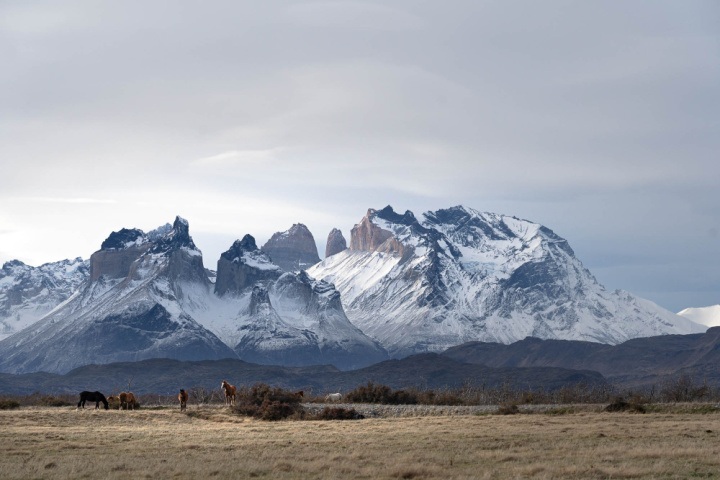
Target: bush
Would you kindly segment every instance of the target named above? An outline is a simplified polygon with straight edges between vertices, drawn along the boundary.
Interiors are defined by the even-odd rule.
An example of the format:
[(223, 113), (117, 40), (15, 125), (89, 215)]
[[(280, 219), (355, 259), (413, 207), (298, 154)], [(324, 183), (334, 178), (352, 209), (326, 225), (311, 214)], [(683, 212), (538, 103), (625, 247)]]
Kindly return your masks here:
[(627, 402), (621, 398), (616, 398), (613, 402), (605, 407), (604, 411), (609, 412), (624, 412), (641, 413), (645, 413), (646, 411), (643, 405), (636, 403)]
[(418, 404), (418, 395), (414, 392), (402, 390), (394, 391), (389, 387), (385, 385), (377, 385), (369, 381), (367, 385), (358, 387), (354, 390), (348, 393), (345, 397), (349, 402), (364, 403), (368, 403), (391, 404), (395, 405), (404, 404)]
[(509, 404), (504, 404), (499, 406), (497, 411), (496, 414), (503, 415), (519, 414), (519, 409), (517, 405), (513, 403)]
[(4, 399), (0, 399), (0, 410), (5, 410), (16, 409), (20, 407), (20, 403), (18, 401), (14, 400)]
[(37, 405), (41, 406), (56, 407), (64, 407), (74, 405), (74, 403), (71, 403), (62, 398), (57, 397), (52, 395), (43, 396), (37, 400)]
[(696, 384), (690, 376), (682, 375), (675, 379), (669, 380), (664, 383), (660, 390), (660, 395), (661, 399), (667, 402), (690, 402), (699, 400), (710, 396), (710, 388), (705, 384), (700, 385)]
[(365, 418), (363, 414), (358, 413), (354, 408), (350, 409), (342, 408), (325, 407), (322, 411), (317, 414), (314, 419), (321, 420), (356, 420)]
[(236, 396), (236, 404), (231, 410), (236, 413), (264, 420), (274, 421), (284, 419), (294, 416), (302, 417), (304, 413), (301, 404), (301, 397), (292, 392), (279, 388), (273, 388), (265, 384), (257, 384), (249, 389), (245, 387), (238, 389)]

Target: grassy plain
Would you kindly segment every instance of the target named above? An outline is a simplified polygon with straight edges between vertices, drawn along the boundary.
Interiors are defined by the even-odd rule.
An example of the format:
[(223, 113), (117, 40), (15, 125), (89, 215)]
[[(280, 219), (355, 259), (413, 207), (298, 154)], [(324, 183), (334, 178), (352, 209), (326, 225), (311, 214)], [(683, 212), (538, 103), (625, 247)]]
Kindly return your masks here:
[(372, 479), (481, 478), (720, 478), (720, 413), (650, 413), (646, 414), (582, 412), (557, 415), (543, 413), (512, 415), (484, 415), (378, 418), (355, 421), (294, 421), (266, 422), (240, 417), (221, 407), (190, 407), (190, 416), (174, 409), (127, 411), (75, 411), (72, 407), (57, 408), (32, 407), (0, 412), (0, 478), (245, 478), (293, 479), (298, 478), (367, 478)]

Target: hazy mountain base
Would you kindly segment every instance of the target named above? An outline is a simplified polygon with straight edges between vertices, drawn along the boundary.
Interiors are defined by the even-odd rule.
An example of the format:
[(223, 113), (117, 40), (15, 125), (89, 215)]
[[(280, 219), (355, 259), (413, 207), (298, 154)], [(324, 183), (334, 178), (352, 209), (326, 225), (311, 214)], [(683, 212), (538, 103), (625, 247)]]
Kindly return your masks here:
[(260, 382), (291, 389), (320, 392), (335, 391), (345, 392), (370, 381), (396, 388), (456, 388), (468, 385), (493, 387), (501, 385), (532, 389), (556, 389), (569, 384), (584, 383), (590, 385), (605, 384), (604, 378), (596, 372), (571, 370), (556, 368), (491, 368), (463, 363), (435, 354), (423, 354), (400, 360), (385, 361), (362, 369), (343, 372), (332, 366), (290, 367), (257, 365), (233, 359), (213, 361), (184, 362), (175, 360), (161, 359), (80, 367), (64, 375), (42, 373), (22, 374), (0, 374), (0, 394), (28, 394), (38, 391), (50, 393), (75, 393), (84, 390), (117, 391), (127, 389), (129, 383), (134, 393), (175, 393), (181, 388), (199, 387), (218, 390), (221, 380), (226, 379), (235, 385), (249, 385)]

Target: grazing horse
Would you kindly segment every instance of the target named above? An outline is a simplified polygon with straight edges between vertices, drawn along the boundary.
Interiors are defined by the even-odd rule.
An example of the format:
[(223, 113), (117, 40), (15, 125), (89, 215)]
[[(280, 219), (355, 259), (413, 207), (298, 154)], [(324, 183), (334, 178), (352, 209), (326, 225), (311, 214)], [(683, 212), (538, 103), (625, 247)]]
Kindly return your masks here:
[(230, 385), (227, 381), (223, 380), (220, 387), (224, 390), (225, 396), (225, 404), (230, 406), (235, 404), (236, 394), (236, 386)]
[(178, 399), (180, 403), (180, 410), (182, 411), (186, 410), (189, 396), (187, 392), (183, 389), (180, 389), (180, 393), (178, 395)]
[(341, 400), (342, 396), (342, 394), (338, 393), (330, 393), (325, 397), (325, 401), (328, 402), (328, 401), (332, 402), (336, 402)]
[(109, 409), (109, 405), (107, 400), (101, 392), (97, 391), (93, 392), (88, 391), (84, 391), (80, 393), (80, 400), (78, 403), (77, 409), (82, 408), (84, 409), (86, 401), (95, 401), (96, 405), (95, 409), (99, 409), (100, 402), (104, 403), (104, 407), (107, 411)]
[(108, 397), (108, 401), (114, 402), (117, 399), (120, 403), (119, 409), (125, 409), (125, 410), (129, 409), (134, 410), (134, 406), (136, 402), (136, 398), (133, 393), (129, 392), (122, 392), (117, 396), (112, 396)]

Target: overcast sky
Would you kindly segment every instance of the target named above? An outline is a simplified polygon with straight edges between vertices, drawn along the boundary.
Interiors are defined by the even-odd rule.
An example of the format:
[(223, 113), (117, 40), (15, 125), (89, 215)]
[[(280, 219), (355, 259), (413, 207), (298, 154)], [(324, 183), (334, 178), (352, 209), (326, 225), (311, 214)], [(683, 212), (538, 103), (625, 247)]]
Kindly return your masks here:
[(623, 288), (672, 310), (720, 303), (720, 2), (710, 1), (271, 1), (64, 1), (2, 0), (0, 8), (0, 263), (16, 257), (32, 265), (78, 256), (88, 259), (110, 232), (127, 226), (150, 230), (181, 215), (189, 220), (191, 233), (210, 269), (234, 240), (250, 232), (262, 245), (272, 233), (305, 222), (322, 246), (332, 227), (348, 232), (370, 207), (422, 212), (461, 204), (485, 211), (507, 214), (542, 223), (567, 239), (577, 255), (608, 289)]

